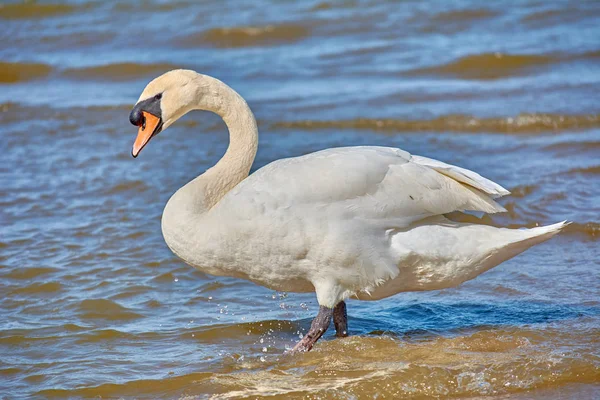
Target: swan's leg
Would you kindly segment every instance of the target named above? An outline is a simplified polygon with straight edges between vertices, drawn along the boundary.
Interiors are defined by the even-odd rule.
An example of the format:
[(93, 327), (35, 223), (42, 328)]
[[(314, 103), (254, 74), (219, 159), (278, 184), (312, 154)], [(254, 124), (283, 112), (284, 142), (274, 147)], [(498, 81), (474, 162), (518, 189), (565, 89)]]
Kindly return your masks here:
[(314, 319), (308, 332), (296, 345), (292, 350), (292, 352), (305, 352), (310, 350), (317, 341), (325, 332), (328, 328), (331, 322), (333, 311), (333, 309), (324, 306), (320, 306), (318, 315)]
[(347, 320), (347, 316), (346, 305), (344, 301), (342, 301), (336, 305), (333, 310), (333, 319), (337, 337), (344, 337), (348, 336)]

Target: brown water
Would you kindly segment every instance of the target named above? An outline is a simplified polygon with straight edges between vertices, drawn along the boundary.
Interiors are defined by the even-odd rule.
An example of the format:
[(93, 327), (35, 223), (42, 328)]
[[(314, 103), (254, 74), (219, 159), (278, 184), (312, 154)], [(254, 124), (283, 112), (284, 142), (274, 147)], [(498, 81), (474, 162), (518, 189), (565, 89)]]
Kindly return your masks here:
[[(122, 4), (91, 1), (4, 3), (0, 7), (0, 341), (0, 398), (313, 398), (330, 399), (397, 398), (600, 399), (600, 2), (530, 1), (512, 3), (386, 1), (297, 2), (139, 1)], [(334, 146), (367, 144), (393, 146), (476, 170), (512, 190), (513, 195), (501, 201), (509, 213), (481, 219), (481, 223), (517, 227), (573, 220), (564, 234), (453, 290), (401, 294), (379, 302), (348, 302), (351, 337), (336, 340), (330, 331), (311, 353), (294, 356), (282, 355), (308, 327), (318, 308), (313, 294), (276, 293), (241, 280), (209, 277), (183, 264), (167, 249), (160, 234), (160, 217), (166, 200), (178, 188), (216, 162), (228, 144), (223, 122), (208, 113), (193, 113), (154, 140), (136, 161), (129, 156), (136, 129), (128, 123), (128, 112), (146, 83), (159, 73), (184, 66), (222, 79), (243, 94), (258, 117), (261, 139), (255, 169), (273, 160)], [(474, 219), (457, 213), (456, 219)]]

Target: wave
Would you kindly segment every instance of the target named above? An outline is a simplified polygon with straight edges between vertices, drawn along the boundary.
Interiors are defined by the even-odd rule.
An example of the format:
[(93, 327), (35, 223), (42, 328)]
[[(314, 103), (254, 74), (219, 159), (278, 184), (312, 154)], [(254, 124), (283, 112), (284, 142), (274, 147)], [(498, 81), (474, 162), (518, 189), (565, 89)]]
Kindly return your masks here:
[(15, 83), (28, 81), (44, 77), (51, 73), (53, 69), (50, 65), (38, 63), (8, 62), (0, 62), (0, 83)]
[[(165, 2), (161, 1), (158, 2), (154, 1), (143, 1), (143, 8), (145, 12), (152, 11), (167, 11), (176, 10), (187, 6), (194, 5), (194, 2), (185, 1), (169, 1)], [(118, 13), (133, 12), (138, 12), (139, 10), (140, 4), (136, 2), (116, 2), (112, 4), (112, 10)]]
[(591, 349), (598, 348), (597, 327), (586, 330), (574, 328), (567, 332), (555, 329), (513, 328), (497, 327), (456, 334), (450, 337), (430, 336), (398, 339), (388, 336), (353, 336), (343, 339), (321, 341), (319, 347), (308, 354), (291, 357), (267, 357), (256, 360), (252, 357), (231, 356), (232, 365), (210, 364), (210, 371), (181, 373), (181, 375), (156, 379), (134, 379), (121, 382), (69, 389), (46, 389), (35, 394), (45, 397), (167, 397), (204, 398), (208, 390), (214, 399), (253, 398), (303, 398), (307, 395), (328, 398), (332, 395), (343, 398), (413, 398), (464, 397), (524, 394), (536, 389), (559, 390), (569, 384), (598, 384), (597, 361)]
[(553, 26), (565, 23), (581, 22), (586, 19), (597, 18), (599, 14), (597, 7), (571, 7), (567, 6), (560, 8), (556, 8), (548, 10), (539, 11), (526, 15), (521, 18), (521, 22), (530, 27), (542, 27)]
[(214, 28), (204, 32), (179, 39), (180, 43), (186, 45), (196, 45), (199, 43), (206, 43), (219, 48), (229, 48), (259, 46), (270, 45), (295, 42), (309, 35), (309, 30), (305, 26), (288, 24), (288, 25), (247, 26), (245, 27), (228, 27)]
[(549, 151), (554, 151), (559, 152), (564, 155), (566, 151), (572, 154), (578, 154), (591, 151), (596, 151), (600, 150), (600, 141), (584, 141), (580, 142), (579, 141), (575, 142), (563, 142), (551, 144), (544, 147), (544, 150)]
[(433, 16), (432, 20), (437, 23), (458, 22), (468, 22), (476, 20), (485, 19), (496, 16), (500, 13), (487, 9), (465, 9), (463, 10), (454, 10), (450, 11), (442, 12)]
[(293, 334), (298, 328), (297, 323), (293, 321), (283, 320), (263, 320), (263, 321), (232, 324), (222, 324), (205, 327), (186, 330), (179, 335), (182, 340), (193, 334), (196, 340), (211, 342), (218, 339), (222, 340), (227, 339), (233, 339), (249, 335), (263, 336), (274, 331), (284, 333)]
[(589, 167), (575, 168), (568, 171), (567, 173), (572, 174), (586, 174), (599, 175), (600, 173), (600, 166), (591, 166)]
[(133, 63), (116, 63), (97, 66), (78, 68), (74, 68), (63, 71), (63, 74), (69, 77), (81, 79), (96, 79), (119, 80), (130, 80), (144, 78), (150, 76), (154, 77), (170, 70), (182, 67), (168, 63), (145, 64)]
[(447, 76), (464, 79), (483, 80), (491, 80), (520, 75), (527, 71), (536, 67), (550, 65), (561, 61), (559, 57), (544, 55), (513, 55), (501, 53), (485, 53), (481, 54), (469, 55), (457, 60), (446, 64), (410, 70), (406, 74), (410, 76), (421, 75), (434, 75)]
[(135, 313), (113, 301), (102, 299), (85, 299), (79, 304), (80, 318), (85, 319), (92, 319), (90, 320), (102, 319), (114, 321), (115, 320), (128, 320), (140, 318), (143, 316), (142, 315)]
[(11, 271), (3, 275), (3, 278), (8, 278), (22, 280), (30, 280), (34, 279), (43, 275), (51, 274), (59, 271), (59, 269), (52, 267), (25, 267), (21, 268), (15, 268)]
[(36, 395), (46, 398), (69, 398), (73, 397), (90, 398), (94, 397), (103, 398), (121, 398), (124, 396), (135, 398), (145, 397), (152, 398), (190, 398), (185, 394), (202, 383), (208, 381), (215, 374), (208, 372), (197, 372), (195, 373), (163, 379), (144, 379), (128, 381), (124, 383), (108, 383), (97, 386), (81, 387), (72, 390), (66, 389), (48, 389), (37, 392)]
[(535, 191), (538, 187), (537, 185), (520, 185), (510, 190), (510, 196), (516, 198), (523, 198), (529, 195)]
[(596, 61), (600, 56), (600, 51), (590, 51), (577, 54), (555, 54), (551, 55), (521, 54), (487, 53), (467, 55), (449, 63), (445, 64), (409, 70), (405, 74), (409, 76), (434, 75), (464, 79), (481, 80), (492, 80), (527, 74), (536, 68), (548, 66), (571, 61)]
[(114, 185), (107, 189), (105, 193), (108, 195), (118, 194), (124, 192), (141, 193), (149, 189), (148, 185), (144, 181), (140, 180), (130, 180), (128, 181), (119, 181)]
[(314, 11), (328, 10), (331, 9), (335, 6), (332, 3), (328, 2), (320, 2), (316, 4), (309, 10)]
[(60, 282), (42, 282), (44, 283), (37, 282), (31, 283), (33, 284), (18, 287), (11, 291), (10, 294), (15, 295), (37, 295), (47, 293), (54, 293), (62, 290), (64, 288)]
[(106, 329), (97, 329), (80, 333), (75, 336), (77, 338), (76, 342), (80, 344), (86, 344), (99, 342), (104, 343), (115, 341), (145, 340), (155, 340), (161, 337), (161, 333), (155, 332), (141, 332), (131, 333), (108, 328)]
[(592, 239), (596, 239), (600, 238), (600, 223), (594, 222), (590, 222), (586, 223), (572, 223), (565, 228), (565, 232), (575, 234), (581, 234), (586, 236)]
[(28, 19), (33, 18), (37, 19), (41, 18), (67, 14), (76, 11), (79, 7), (69, 4), (61, 4), (41, 3), (30, 1), (17, 3), (5, 4), (0, 5), (0, 18), (7, 19)]
[(327, 129), (350, 129), (401, 132), (416, 132), (420, 131), (439, 132), (478, 133), (525, 134), (555, 132), (596, 128), (600, 127), (600, 114), (580, 115), (567, 115), (534, 113), (536, 114), (520, 114), (515, 117), (482, 118), (466, 115), (448, 115), (429, 120), (374, 119), (368, 118), (362, 118), (347, 120), (311, 120), (285, 121), (274, 123), (273, 128), (314, 130)]

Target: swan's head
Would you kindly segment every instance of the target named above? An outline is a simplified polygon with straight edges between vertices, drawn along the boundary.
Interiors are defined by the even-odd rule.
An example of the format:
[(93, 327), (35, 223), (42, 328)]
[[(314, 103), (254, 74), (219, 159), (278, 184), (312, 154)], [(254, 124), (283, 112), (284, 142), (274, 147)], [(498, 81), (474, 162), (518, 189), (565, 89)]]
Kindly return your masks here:
[(147, 85), (130, 114), (129, 119), (132, 124), (139, 127), (138, 134), (133, 146), (132, 154), (135, 158), (145, 145), (156, 135), (167, 128), (179, 118), (194, 108), (199, 98), (199, 85), (193, 83), (203, 76), (191, 70), (172, 70), (156, 78)]

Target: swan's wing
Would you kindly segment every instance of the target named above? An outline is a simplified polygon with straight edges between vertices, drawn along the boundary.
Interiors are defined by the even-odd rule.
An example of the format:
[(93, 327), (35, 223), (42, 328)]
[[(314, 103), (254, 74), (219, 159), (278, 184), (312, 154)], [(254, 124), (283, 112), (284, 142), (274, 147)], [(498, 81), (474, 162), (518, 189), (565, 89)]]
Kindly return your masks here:
[(472, 171), (459, 167), (444, 163), (440, 161), (420, 156), (412, 155), (412, 161), (422, 165), (427, 166), (459, 182), (466, 184), (483, 192), (494, 198), (501, 197), (510, 194), (510, 192), (496, 183)]
[(278, 160), (255, 172), (224, 197), (221, 202), (233, 201), (238, 207), (242, 204), (259, 204), (266, 210), (270, 208), (301, 208), (305, 206), (324, 209), (329, 213), (346, 218), (355, 218), (384, 221), (391, 227), (402, 227), (428, 216), (444, 214), (454, 211), (476, 211), (490, 213), (506, 211), (492, 199), (508, 192), (500, 186), (471, 171), (422, 157), (412, 156), (407, 152), (393, 148), (365, 146), (329, 149), (294, 158)]
[[(425, 158), (415, 157), (399, 149), (379, 147), (352, 147), (330, 149), (295, 158), (279, 160), (258, 170), (225, 195), (210, 212), (215, 217), (212, 227), (221, 225), (229, 241), (227, 257), (245, 260), (244, 265), (273, 264), (273, 269), (256, 267), (255, 280), (271, 282), (288, 280), (292, 277), (309, 280), (314, 285), (320, 305), (334, 306), (341, 299), (362, 291), (366, 292), (399, 275), (399, 264), (416, 266), (424, 259), (418, 254), (402, 253), (394, 247), (393, 239), (400, 232), (409, 232), (425, 218), (460, 210), (492, 213), (506, 211), (491, 198), (506, 191), (501, 187), (470, 171)], [(290, 269), (279, 270), (280, 265)]]

